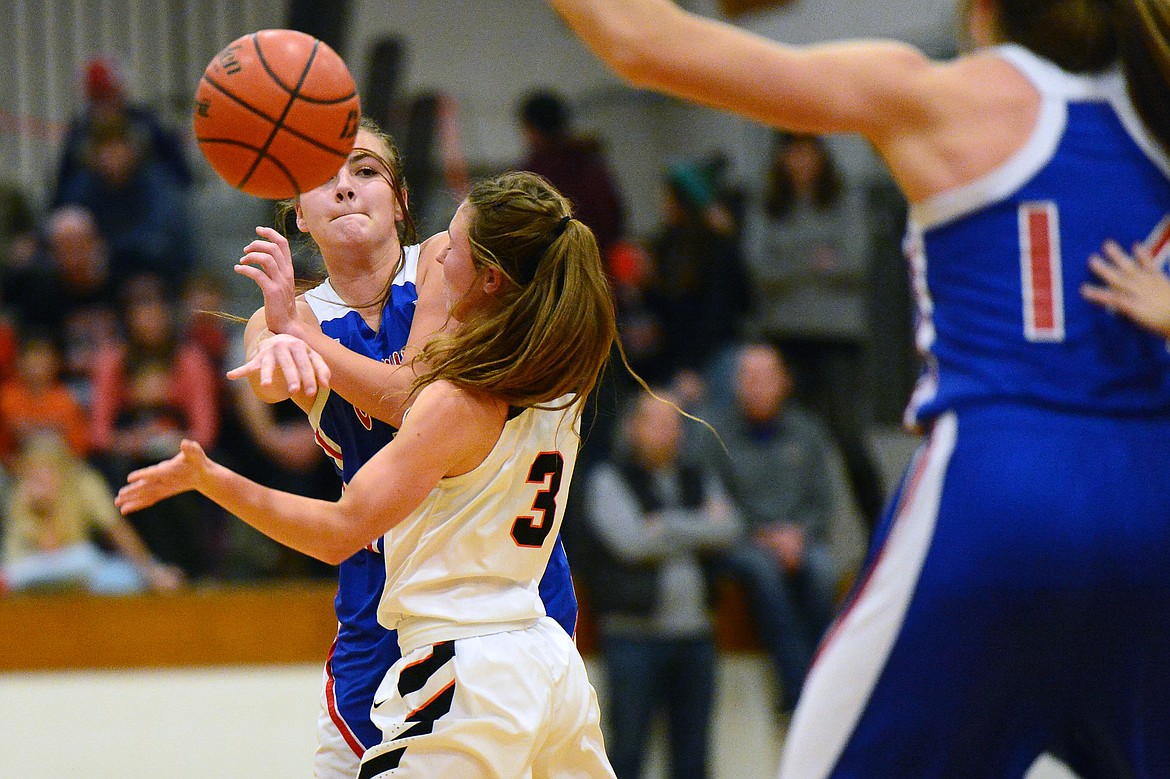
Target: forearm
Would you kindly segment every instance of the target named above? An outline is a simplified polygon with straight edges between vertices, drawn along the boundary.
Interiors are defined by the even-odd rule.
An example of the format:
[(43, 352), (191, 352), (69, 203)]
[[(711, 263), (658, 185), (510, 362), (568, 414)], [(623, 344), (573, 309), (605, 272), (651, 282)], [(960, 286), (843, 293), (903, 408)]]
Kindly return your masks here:
[[(261, 383), (261, 377), (259, 373), (252, 373), (247, 378), (252, 393), (263, 402), (271, 404), (280, 402), (291, 398), (287, 383), (283, 377), (283, 373), (278, 371), (276, 375), (281, 378), (266, 386)], [(251, 359), (263, 341), (273, 336), (272, 332), (268, 330), (264, 322), (263, 309), (259, 309), (250, 319), (245, 329), (244, 337), (245, 353), (246, 359)]]
[(411, 398), (411, 388), (416, 377), (415, 370), (408, 358), (402, 365), (394, 365), (375, 360), (352, 351), (314, 327), (301, 325), (291, 334), (302, 339), (323, 358), (331, 371), (330, 386), (332, 390), (369, 415), (396, 427), (401, 425), (403, 416)]
[(349, 522), (342, 504), (285, 493), (256, 483), (213, 461), (209, 461), (205, 471), (196, 484), (197, 491), (252, 527), (284, 545), (330, 564), (339, 564), (373, 539), (357, 537), (353, 523)]
[(724, 548), (732, 544), (741, 534), (740, 525), (729, 516), (722, 515), (722, 507), (707, 506), (697, 509), (672, 509), (659, 512), (666, 526), (670, 543), (673, 548), (706, 549)]
[(602, 466), (596, 470), (586, 487), (590, 509), (585, 519), (592, 523), (599, 537), (613, 555), (627, 564), (638, 564), (662, 560), (672, 552), (672, 546), (662, 523), (647, 522), (637, 504), (636, 499), (619, 476), (608, 466)]

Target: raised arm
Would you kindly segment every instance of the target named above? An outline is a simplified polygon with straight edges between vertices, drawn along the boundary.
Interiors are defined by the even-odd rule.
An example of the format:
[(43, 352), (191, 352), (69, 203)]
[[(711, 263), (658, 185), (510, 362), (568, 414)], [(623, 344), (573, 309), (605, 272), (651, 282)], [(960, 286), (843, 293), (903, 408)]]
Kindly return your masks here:
[(911, 203), (979, 178), (1009, 158), (1028, 138), (1039, 110), (1039, 95), (1025, 78), (1001, 57), (981, 52), (946, 63), (934, 63), (912, 46), (892, 41), (867, 40), (800, 46), (782, 44), (736, 27), (684, 11), (669, 0), (547, 0), (593, 52), (630, 83), (740, 115), (779, 128), (808, 133), (859, 133), (872, 144)]
[[(258, 354), (259, 343), (275, 332), (299, 339), (328, 366), (328, 382), (331, 389), (372, 416), (397, 427), (411, 399), (409, 391), (420, 367), (409, 359), (447, 320), (446, 297), (438, 258), (447, 245), (447, 233), (438, 233), (421, 246), (417, 279), (418, 299), (402, 365), (390, 365), (355, 353), (322, 332), (310, 308), (302, 300), (296, 303), (296, 316), (291, 311), (292, 268), (286, 240), (274, 230), (262, 228), (257, 230), (264, 240), (253, 242), (237, 270), (257, 282), (265, 296), (266, 307), (253, 315), (244, 338), (249, 345), (249, 363), (229, 373), (229, 378), (249, 377), (258, 396), (270, 402), (289, 397), (288, 371), (295, 371), (298, 378), (293, 382), (299, 391), (291, 395), (304, 409), (312, 406), (312, 396), (304, 392), (314, 375), (308, 354), (302, 359), (294, 345), (276, 350), (270, 355)], [(284, 367), (280, 372), (273, 369), (277, 363)]]
[(883, 133), (891, 124), (906, 121), (906, 112), (918, 110), (915, 81), (929, 70), (930, 62), (916, 49), (897, 42), (867, 41), (798, 47), (781, 44), (723, 22), (689, 13), (668, 0), (548, 0), (551, 5), (595, 54), (629, 83), (735, 113), (774, 126), (805, 132), (859, 132), (870, 137)]

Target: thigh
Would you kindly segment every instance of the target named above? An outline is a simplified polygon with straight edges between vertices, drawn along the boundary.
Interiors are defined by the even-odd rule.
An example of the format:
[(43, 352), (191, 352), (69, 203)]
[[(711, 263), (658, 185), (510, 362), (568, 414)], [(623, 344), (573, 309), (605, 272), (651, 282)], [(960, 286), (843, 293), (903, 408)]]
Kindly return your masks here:
[(543, 741), (536, 752), (532, 773), (533, 779), (615, 779), (614, 771), (607, 756), (600, 721), (600, 710), (595, 690), (589, 681), (585, 665), (574, 644), (554, 627), (541, 623), (544, 630), (553, 630), (548, 639), (557, 645), (556, 654), (563, 659), (563, 673), (556, 677), (552, 720)]
[[(383, 733), (383, 742), (363, 756), (359, 779), (372, 779), (393, 770), (394, 777), (524, 777), (533, 775), (534, 762), (549, 748), (567, 761), (565, 771), (547, 775), (612, 777), (604, 758), (596, 696), (589, 684), (579, 654), (564, 630), (548, 617), (532, 628), (441, 643), (415, 650), (394, 665), (376, 694), (371, 718)], [(575, 727), (576, 751), (570, 756), (564, 731)], [(577, 773), (581, 765), (589, 773)]]
[(1168, 729), (1164, 691), (1170, 660), (1170, 479), (1164, 467), (1170, 435), (1134, 421), (1090, 420), (1003, 409), (941, 418), (912, 464), (854, 594), (829, 632), (805, 690), (784, 755), (785, 776), (1021, 777), (1039, 752), (1072, 743), (1079, 764), (1115, 766), (1118, 753), (1131, 765), (1154, 759)]
[[(787, 778), (860, 777), (912, 779), (1021, 776), (1040, 749), (1045, 725), (1029, 710), (1020, 715), (1014, 676), (1002, 665), (1001, 640), (1012, 628), (994, 597), (980, 590), (979, 577), (986, 563), (979, 550), (953, 551), (977, 517), (968, 515), (968, 485), (953, 416), (936, 423), (929, 442), (916, 454), (880, 542), (850, 600), (828, 632), (809, 675), (785, 745), (780, 776)], [(1001, 752), (997, 739), (1009, 731), (1010, 750)]]

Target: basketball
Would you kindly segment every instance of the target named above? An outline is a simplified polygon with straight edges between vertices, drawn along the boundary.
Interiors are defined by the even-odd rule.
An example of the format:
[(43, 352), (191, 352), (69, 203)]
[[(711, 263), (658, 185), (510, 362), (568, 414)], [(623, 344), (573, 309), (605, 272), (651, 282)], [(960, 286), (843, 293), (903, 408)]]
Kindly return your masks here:
[(213, 169), (230, 185), (250, 195), (272, 199), (287, 199), (325, 183), (339, 171), (354, 145), (361, 113), (355, 82), (342, 58), (326, 44), (307, 34), (289, 29), (269, 29), (247, 34), (233, 41), (215, 56), (207, 66), (195, 94), (193, 123), (196, 142)]

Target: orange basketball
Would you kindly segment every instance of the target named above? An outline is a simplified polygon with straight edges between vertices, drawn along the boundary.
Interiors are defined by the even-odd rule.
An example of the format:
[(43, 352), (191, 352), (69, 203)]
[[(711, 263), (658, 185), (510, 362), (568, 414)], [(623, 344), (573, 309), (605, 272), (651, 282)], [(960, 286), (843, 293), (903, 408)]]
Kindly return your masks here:
[(220, 51), (207, 66), (195, 93), (193, 132), (201, 151), (216, 172), (233, 187), (262, 198), (281, 199), (292, 197), (325, 183), (339, 171), (353, 147), (360, 118), (360, 105), (353, 78), (343, 60), (328, 45), (305, 33), (284, 29), (268, 29), (242, 36)]

